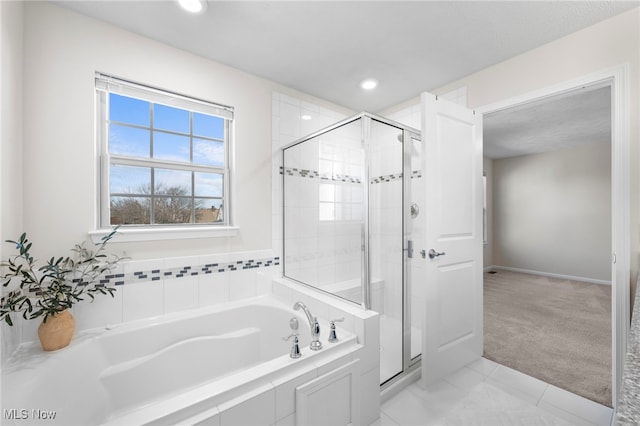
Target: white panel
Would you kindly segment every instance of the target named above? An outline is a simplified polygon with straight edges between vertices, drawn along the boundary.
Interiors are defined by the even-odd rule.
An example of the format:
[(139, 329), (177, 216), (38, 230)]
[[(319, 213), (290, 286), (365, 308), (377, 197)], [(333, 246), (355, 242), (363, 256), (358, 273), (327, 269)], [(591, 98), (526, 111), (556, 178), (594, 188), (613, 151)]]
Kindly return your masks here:
[(296, 425), (304, 426), (347, 425), (360, 425), (360, 397), (357, 391), (360, 378), (359, 360), (355, 360), (306, 384), (296, 388)]
[(473, 291), (473, 264), (467, 263), (450, 267), (439, 268), (438, 289), (440, 303), (438, 305), (438, 327), (442, 330), (439, 336), (438, 345), (440, 347), (446, 346), (459, 340), (473, 333), (475, 311), (470, 298), (466, 296)]
[(458, 121), (452, 117), (442, 115), (438, 117), (439, 136), (446, 138), (438, 141), (440, 164), (447, 166), (441, 168), (442, 178), (440, 191), (441, 215), (441, 226), (440, 233), (444, 236), (469, 235), (473, 232), (474, 211), (473, 207), (474, 195), (473, 179), (474, 167), (474, 146), (468, 143), (473, 137), (473, 127), (466, 123)]

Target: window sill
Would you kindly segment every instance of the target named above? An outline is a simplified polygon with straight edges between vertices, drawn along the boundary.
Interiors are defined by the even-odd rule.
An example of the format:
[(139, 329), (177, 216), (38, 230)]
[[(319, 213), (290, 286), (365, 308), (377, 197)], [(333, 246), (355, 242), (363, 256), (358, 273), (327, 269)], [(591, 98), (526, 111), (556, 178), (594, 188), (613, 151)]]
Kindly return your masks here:
[[(238, 235), (239, 227), (229, 226), (196, 226), (194, 227), (170, 227), (148, 228), (127, 228), (123, 227), (119, 228), (116, 236), (110, 243), (125, 242), (151, 241), (184, 239), (205, 238), (230, 237)], [(99, 243), (103, 237), (107, 235), (111, 232), (112, 228), (108, 228), (88, 232), (94, 243)]]

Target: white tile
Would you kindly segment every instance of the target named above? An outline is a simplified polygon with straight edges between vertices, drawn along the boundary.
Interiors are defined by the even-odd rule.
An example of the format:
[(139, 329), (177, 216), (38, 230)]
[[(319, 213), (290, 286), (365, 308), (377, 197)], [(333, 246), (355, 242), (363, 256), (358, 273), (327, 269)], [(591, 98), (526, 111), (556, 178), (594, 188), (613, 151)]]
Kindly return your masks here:
[(606, 425), (610, 424), (613, 410), (612, 409), (552, 385), (549, 385), (543, 395), (539, 405), (546, 408), (550, 405), (554, 406), (590, 422), (599, 425)]
[(335, 370), (340, 367), (350, 362), (353, 358), (351, 352), (345, 355), (331, 361), (327, 362), (324, 360), (314, 363), (317, 368), (317, 372), (318, 376), (321, 376)]
[(199, 291), (198, 286), (199, 281), (198, 277), (184, 277), (182, 278), (168, 279), (164, 281), (164, 304), (163, 313), (166, 314), (174, 312), (197, 308), (198, 306), (198, 295)]
[(21, 339), (22, 344), (26, 342), (38, 341), (38, 337), (37, 332), (39, 326), (42, 321), (42, 318), (29, 320), (25, 320), (20, 316), (16, 316), (14, 319), (14, 324), (20, 321), (21, 325), (20, 327)]
[(255, 297), (257, 293), (256, 278), (254, 269), (247, 269), (245, 270), (240, 270), (227, 272), (229, 275), (229, 300), (234, 301), (252, 297)]
[(361, 399), (360, 402), (360, 420), (362, 424), (369, 424), (375, 421), (375, 419), (380, 415), (380, 387), (379, 389), (380, 378), (379, 369), (374, 369), (361, 375), (360, 385), (362, 390), (359, 393)]
[(481, 426), (508, 425), (518, 426), (535, 425), (569, 425), (567, 421), (543, 410), (504, 391), (487, 383), (482, 383), (457, 402), (436, 424), (443, 425), (477, 425)]
[(256, 292), (258, 296), (263, 295), (271, 294), (273, 290), (273, 274), (276, 268), (272, 267), (268, 267), (266, 268), (260, 268), (256, 273)]
[(301, 130), (300, 107), (283, 101), (280, 105), (280, 134), (288, 136), (294, 139), (301, 137)]
[(477, 360), (467, 365), (467, 367), (475, 371), (484, 375), (484, 376), (488, 376), (496, 370), (500, 364), (486, 358), (482, 357)]
[(472, 388), (483, 382), (487, 377), (467, 367), (464, 367), (460, 369), (444, 378), (444, 380), (453, 385), (464, 390)]
[(380, 411), (394, 422), (400, 425), (416, 425), (433, 424), (447, 414), (451, 409), (462, 397), (466, 396), (465, 392), (446, 382), (438, 382), (438, 383), (426, 389), (421, 388), (415, 383), (407, 387), (407, 392), (402, 392), (383, 404)]
[(400, 426), (385, 414), (381, 413), (380, 417), (379, 422), (378, 424), (381, 426)]
[(124, 286), (118, 286), (113, 298), (108, 295), (97, 295), (92, 303), (89, 298), (75, 305), (73, 309), (73, 314), (76, 320), (76, 331), (118, 324), (123, 321), (123, 294), (122, 290)]
[(161, 280), (132, 284), (127, 284), (123, 285), (123, 322), (131, 321), (139, 319), (157, 316), (161, 315), (163, 310), (164, 286), (164, 282)]
[(221, 273), (214, 273), (199, 277), (199, 307), (215, 305), (225, 303), (229, 301), (229, 273), (225, 272)]
[(507, 367), (500, 365), (492, 374), (487, 377), (487, 382), (493, 384), (506, 391), (514, 393), (521, 398), (535, 405), (540, 401), (545, 390), (548, 385), (542, 381)]
[[(559, 408), (553, 405), (545, 403), (541, 403), (538, 407), (541, 411), (547, 413), (563, 420), (569, 425), (574, 426), (597, 426), (596, 423), (593, 423)], [(609, 426), (609, 423), (598, 425), (599, 426)]]

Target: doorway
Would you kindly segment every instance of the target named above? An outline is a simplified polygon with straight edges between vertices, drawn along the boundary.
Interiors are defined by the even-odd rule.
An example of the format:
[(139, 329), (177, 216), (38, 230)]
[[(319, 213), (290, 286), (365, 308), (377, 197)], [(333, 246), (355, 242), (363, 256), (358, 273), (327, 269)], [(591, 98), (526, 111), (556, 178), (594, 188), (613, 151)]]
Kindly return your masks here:
[(628, 161), (629, 143), (626, 124), (628, 120), (628, 95), (626, 91), (628, 66), (622, 66), (595, 73), (577, 79), (483, 107), (478, 110), (485, 115), (515, 107), (522, 107), (529, 103), (542, 100), (550, 97), (569, 93), (577, 89), (605, 87), (609, 87), (611, 92), (611, 189), (612, 199), (611, 206), (612, 220), (611, 251), (612, 261), (611, 265), (612, 315), (611, 319), (612, 369), (612, 401), (615, 408), (621, 383), (622, 370), (628, 330), (629, 308), (630, 255), (629, 242), (629, 165)]

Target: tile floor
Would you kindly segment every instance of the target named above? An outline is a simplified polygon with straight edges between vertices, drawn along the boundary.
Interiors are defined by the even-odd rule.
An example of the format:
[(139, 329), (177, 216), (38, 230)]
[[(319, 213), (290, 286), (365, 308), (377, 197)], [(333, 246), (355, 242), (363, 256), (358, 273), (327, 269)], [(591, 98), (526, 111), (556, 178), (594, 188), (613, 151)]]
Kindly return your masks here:
[(524, 425), (528, 426), (547, 425), (567, 425), (578, 426), (609, 425), (612, 417), (612, 409), (601, 405), (486, 359), (481, 358), (426, 389), (422, 387), (420, 381), (414, 382), (389, 399), (381, 405), (381, 418), (370, 426), (448, 425), (473, 426), (477, 425), (496, 426)]

